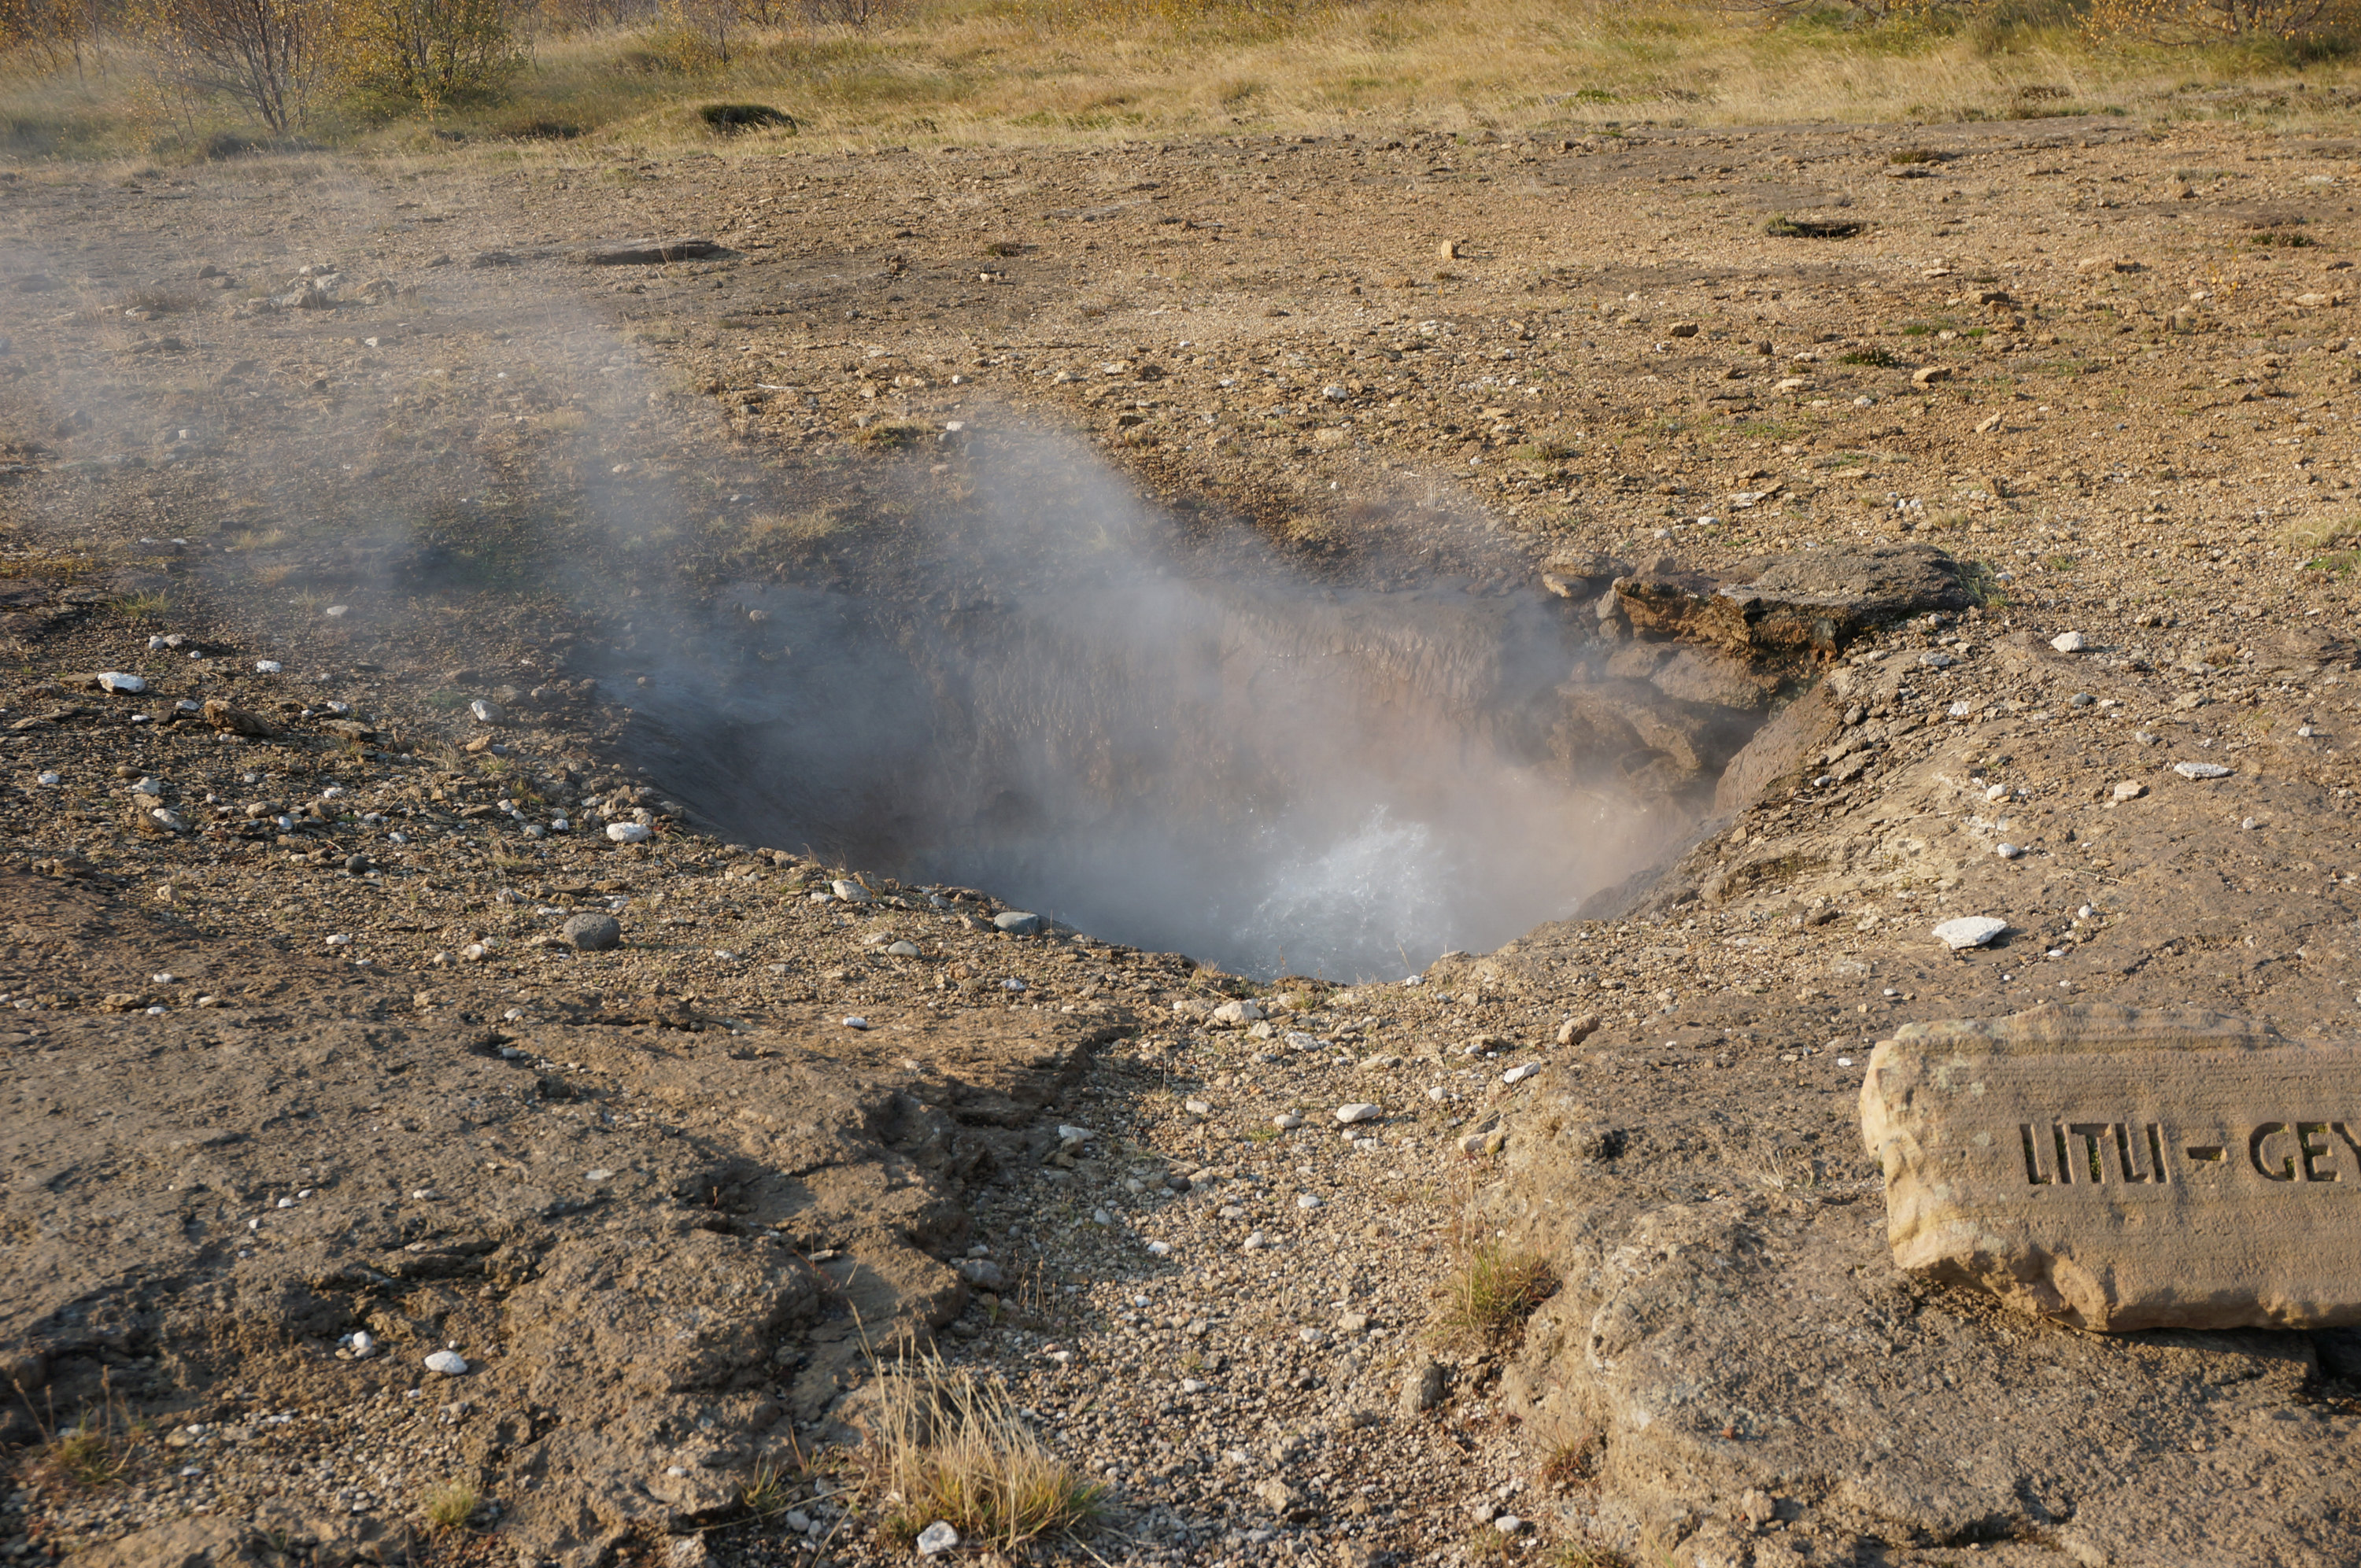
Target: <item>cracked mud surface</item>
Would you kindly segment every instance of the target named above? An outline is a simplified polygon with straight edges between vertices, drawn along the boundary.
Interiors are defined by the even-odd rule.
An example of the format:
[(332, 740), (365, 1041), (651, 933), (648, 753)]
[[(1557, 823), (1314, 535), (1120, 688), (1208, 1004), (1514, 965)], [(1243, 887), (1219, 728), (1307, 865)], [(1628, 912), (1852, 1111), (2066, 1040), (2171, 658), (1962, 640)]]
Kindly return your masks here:
[[(0, 1544), (30, 1562), (126, 1536), (116, 1561), (217, 1560), (627, 1561), (862, 1562), (903, 1555), (836, 1464), (862, 1340), (928, 1339), (1005, 1376), (1047, 1437), (1111, 1486), (1105, 1559), (1455, 1561), (1591, 1545), (1702, 1563), (2350, 1562), (2356, 1354), (2345, 1335), (2080, 1336), (1896, 1277), (1853, 1120), (1860, 1061), (1895, 1023), (2092, 999), (2257, 1014), (2293, 1037), (2352, 1032), (2360, 860), (2348, 144), (2086, 122), (1462, 144), (1430, 137), (655, 162), (559, 151), (496, 163), (256, 161), (179, 172), (16, 169), (0, 302), (0, 631), (12, 669), (0, 723), (5, 1369), (27, 1387), (14, 1442), (111, 1393), (155, 1424), (113, 1485), (74, 1485), (26, 1458)], [(1174, 570), (1208, 582), (1276, 558), (1349, 602), (1565, 619), (1587, 661), (1664, 698), (1776, 715), (1735, 761), (1653, 715), (1587, 732), (1686, 814), (1664, 862), (1490, 953), (1446, 955), (1411, 984), (1251, 983), (1094, 934), (1002, 935), (996, 898), (702, 834), (653, 724), (665, 683), (761, 685), (795, 659), (743, 614), (761, 594), (934, 595), (977, 480), (1044, 431), (1082, 434), (1173, 526)], [(1792, 606), (1864, 550), (1924, 543), (1964, 565), (1971, 600), (1732, 651), (1717, 587), (1773, 584)], [(1434, 1338), (1435, 1289), (1485, 1232), (1548, 1252), (1564, 1284), (1515, 1344)], [(710, 236), (716, 255), (662, 266), (586, 266), (583, 246), (655, 233)], [(423, 1529), (424, 1490), (460, 1479), (488, 1499), (464, 1533)], [(749, 1479), (781, 1465), (807, 1532), (742, 1514)], [(623, 946), (584, 953), (546, 939), (583, 911), (617, 912)], [(2010, 923), (1994, 947), (1953, 956), (1927, 927), (1963, 913)], [(1841, 240), (1768, 236), (1773, 214), (1867, 225)], [(1269, 1035), (1211, 1026), (1211, 1004), (1254, 994)], [(243, 737), (176, 707), (212, 699), (258, 718)], [(418, 1369), (443, 1344), (471, 1363), (458, 1379)], [(1404, 1408), (1432, 1355), (1444, 1398)]]

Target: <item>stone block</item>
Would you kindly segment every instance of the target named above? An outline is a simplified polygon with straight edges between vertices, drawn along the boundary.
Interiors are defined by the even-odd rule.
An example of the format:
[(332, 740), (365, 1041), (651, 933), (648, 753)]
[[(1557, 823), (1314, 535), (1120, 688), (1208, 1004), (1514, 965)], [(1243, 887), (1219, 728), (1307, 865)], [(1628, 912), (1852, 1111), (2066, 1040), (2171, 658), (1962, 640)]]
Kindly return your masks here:
[(1897, 1266), (1929, 1280), (1980, 1286), (2026, 1311), (2106, 1332), (2154, 1328), (2323, 1328), (2361, 1323), (2361, 1046), (2292, 1041), (2259, 1024), (2204, 1014), (2052, 1005), (1994, 1020), (1907, 1025), (1874, 1049), (1860, 1097), (1864, 1139), (1885, 1172), (1888, 1240)]

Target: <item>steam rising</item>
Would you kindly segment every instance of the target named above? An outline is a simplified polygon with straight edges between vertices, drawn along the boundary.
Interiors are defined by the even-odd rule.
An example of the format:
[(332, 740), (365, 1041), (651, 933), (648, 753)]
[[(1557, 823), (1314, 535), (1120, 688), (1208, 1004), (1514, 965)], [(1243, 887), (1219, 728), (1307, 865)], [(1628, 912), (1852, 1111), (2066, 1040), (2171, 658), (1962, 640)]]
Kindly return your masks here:
[(730, 622), (702, 635), (741, 643), (734, 676), (683, 667), (658, 682), (642, 710), (670, 735), (671, 748), (649, 760), (674, 793), (733, 837), (796, 848), (921, 883), (968, 884), (1108, 939), (1187, 953), (1244, 974), (1372, 978), (1422, 967), (1445, 949), (1496, 947), (1641, 864), (1677, 823), (1611, 786), (1599, 760), (1569, 754), (1560, 711), (1580, 652), (1564, 617), (1544, 599), (1342, 592), (1309, 582), (1260, 546), (1235, 540), (1221, 559), (1186, 558), (1171, 521), (1147, 513), (1080, 450), (1044, 441), (978, 463), (981, 488), (969, 504), (911, 541), (906, 587), (868, 599), (816, 588), (745, 588)]

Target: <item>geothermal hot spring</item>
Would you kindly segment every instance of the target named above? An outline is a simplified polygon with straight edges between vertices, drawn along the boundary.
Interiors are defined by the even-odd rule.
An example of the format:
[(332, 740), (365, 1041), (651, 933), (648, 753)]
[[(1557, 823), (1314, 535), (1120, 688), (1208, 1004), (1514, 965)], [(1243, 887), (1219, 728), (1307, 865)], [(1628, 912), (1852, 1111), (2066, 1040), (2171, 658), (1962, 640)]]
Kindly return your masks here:
[(1325, 587), (1242, 535), (1214, 553), (1178, 549), (1178, 528), (1067, 454), (1053, 478), (983, 488), (964, 522), (918, 531), (901, 587), (867, 593), (771, 584), (730, 592), (666, 663), (636, 650), (616, 672), (656, 671), (652, 685), (632, 691), (643, 762), (692, 814), (729, 839), (798, 850), (917, 885), (968, 885), (1107, 940), (1183, 954), (1241, 974), (1360, 980), (1415, 971), (1446, 950), (1495, 948), (1645, 865), (1692, 824), (1699, 794), (1760, 718), (1723, 712), (1667, 742), (1661, 710), (1682, 707), (1640, 681), (1611, 677), (1590, 609), (1532, 590), (1475, 596), (1463, 579), (1409, 580), (1390, 593)]

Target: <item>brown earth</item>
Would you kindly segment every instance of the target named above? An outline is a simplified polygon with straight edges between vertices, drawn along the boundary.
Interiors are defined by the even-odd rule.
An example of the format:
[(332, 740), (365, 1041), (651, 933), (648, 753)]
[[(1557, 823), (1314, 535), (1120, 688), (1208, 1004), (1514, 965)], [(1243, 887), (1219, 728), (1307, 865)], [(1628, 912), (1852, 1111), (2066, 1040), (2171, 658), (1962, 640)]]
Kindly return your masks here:
[[(1430, 136), (664, 161), (566, 149), (418, 162), (258, 159), (184, 170), (8, 170), (0, 316), (0, 634), (7, 647), (0, 1327), (22, 1453), (0, 1548), (29, 1562), (122, 1537), (114, 1562), (868, 1561), (906, 1554), (836, 1451), (862, 1345), (917, 1337), (1003, 1376), (1049, 1441), (1112, 1489), (1089, 1550), (1110, 1561), (1656, 1559), (1717, 1563), (2351, 1563), (2361, 1552), (2354, 1343), (2335, 1333), (2080, 1334), (1894, 1272), (1853, 1105), (1869, 1045), (1896, 1025), (2085, 998), (2251, 1014), (2297, 1039), (2354, 1032), (2357, 818), (2349, 143), (2101, 122), (1464, 141)], [(774, 590), (897, 603), (1063, 578), (1058, 534), (985, 550), (991, 487), (1037, 471), (1044, 434), (1082, 433), (1170, 525), (1172, 570), (1208, 584), (1283, 571), (1356, 614), (1544, 625), (1582, 668), (1565, 764), (1607, 752), (1659, 823), (1598, 862), (1584, 914), (1399, 984), (1256, 983), (1071, 930), (1003, 935), (992, 898), (704, 836), (672, 689), (757, 687), (791, 658), (746, 612)], [(1562, 1286), (1514, 1342), (1435, 1335), (1433, 1291), (1491, 1232), (1549, 1255)], [(682, 235), (719, 243), (697, 260), (596, 265), (593, 247)], [(146, 1418), (78, 1475), (44, 1433)], [(428, 1531), (426, 1489), (460, 1480), (483, 1495), (468, 1530)], [(577, 912), (618, 911), (623, 946), (588, 953), (548, 940)], [(1963, 913), (2007, 919), (2000, 943), (1954, 956), (1927, 929)], [(1486, 657), (1386, 653), (1430, 696)], [(1257, 994), (1270, 1035), (1210, 1027), (1203, 1003)], [(648, 825), (643, 846), (549, 826)], [(1924, 590), (1870, 613), (1904, 566)]]

